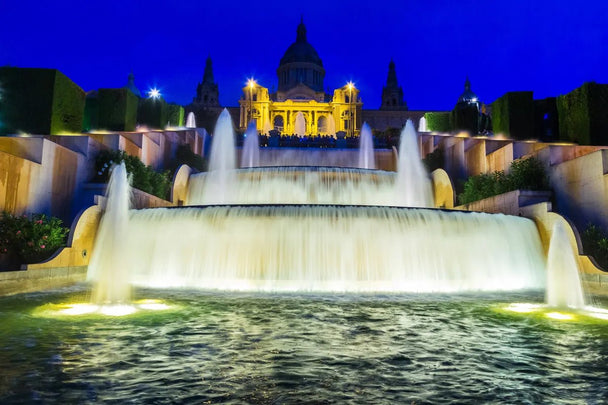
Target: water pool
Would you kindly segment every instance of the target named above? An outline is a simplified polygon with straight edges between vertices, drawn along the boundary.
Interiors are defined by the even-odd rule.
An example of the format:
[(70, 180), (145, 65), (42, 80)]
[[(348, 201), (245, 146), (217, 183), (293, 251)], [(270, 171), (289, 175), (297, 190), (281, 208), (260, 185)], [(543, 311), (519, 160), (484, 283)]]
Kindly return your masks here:
[(83, 285), (65, 290), (0, 298), (0, 403), (25, 403), (317, 403), (597, 403), (608, 399), (608, 322), (575, 315), (569, 321), (550, 319), (544, 311), (522, 314), (504, 309), (513, 302), (541, 303), (543, 292), (443, 295), (370, 295), (256, 294), (186, 291), (137, 290), (136, 297), (161, 299), (171, 307), (165, 311), (146, 311), (123, 317), (83, 316), (52, 316), (45, 312), (45, 304), (81, 301), (90, 293)]

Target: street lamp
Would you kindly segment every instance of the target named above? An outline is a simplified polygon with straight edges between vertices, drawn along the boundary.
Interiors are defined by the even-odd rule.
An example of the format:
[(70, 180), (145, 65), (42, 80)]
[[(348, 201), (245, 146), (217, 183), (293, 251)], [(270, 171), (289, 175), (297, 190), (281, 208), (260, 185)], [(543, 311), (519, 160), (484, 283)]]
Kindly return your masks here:
[(155, 88), (153, 88), (149, 90), (148, 95), (149, 98), (157, 100), (161, 98), (161, 94), (159, 89)]
[(247, 126), (252, 119), (252, 96), (253, 90), (255, 86), (255, 80), (252, 78), (248, 80), (247, 85), (249, 89), (249, 104), (248, 108), (247, 121), (245, 126)]
[(350, 136), (354, 135), (353, 121), (352, 108), (352, 94), (354, 87), (355, 89), (354, 83), (349, 81), (347, 84), (347, 86), (349, 90), (349, 105), (348, 109), (349, 115), (349, 134)]

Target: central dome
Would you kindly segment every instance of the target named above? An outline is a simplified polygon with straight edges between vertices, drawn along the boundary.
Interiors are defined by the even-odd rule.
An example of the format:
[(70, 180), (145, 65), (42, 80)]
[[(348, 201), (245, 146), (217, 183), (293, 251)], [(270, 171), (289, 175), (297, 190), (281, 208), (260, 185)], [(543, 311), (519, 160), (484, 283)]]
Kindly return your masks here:
[(319, 93), (323, 92), (323, 81), (325, 74), (322, 61), (314, 47), (307, 41), (306, 34), (306, 29), (302, 19), (297, 28), (297, 34), (296, 41), (292, 44), (288, 48), (281, 59), (277, 72), (279, 85), (278, 92), (286, 92), (298, 86), (303, 85)]
[(296, 41), (290, 45), (283, 56), (280, 61), (280, 66), (288, 63), (301, 62), (313, 63), (322, 66), (322, 61), (317, 52), (311, 44), (307, 42), (306, 31), (303, 21), (301, 21), (297, 29), (297, 34)]

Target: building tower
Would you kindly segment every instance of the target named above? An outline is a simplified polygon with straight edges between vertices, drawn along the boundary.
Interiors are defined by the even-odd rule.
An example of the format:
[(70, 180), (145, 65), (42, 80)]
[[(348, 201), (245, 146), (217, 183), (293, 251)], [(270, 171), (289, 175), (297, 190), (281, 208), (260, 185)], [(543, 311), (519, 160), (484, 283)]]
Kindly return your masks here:
[(379, 110), (390, 111), (407, 111), (407, 105), (404, 99), (402, 87), (398, 84), (394, 61), (390, 60), (386, 85), (383, 89), (382, 96), (382, 102)]
[(141, 98), (141, 93), (139, 89), (137, 87), (134, 82), (134, 74), (131, 72), (128, 77), (128, 82), (126, 86), (124, 87), (132, 91), (132, 93)]
[(302, 17), (297, 29), (296, 41), (290, 45), (281, 59), (277, 70), (278, 82), (278, 90), (275, 97), (279, 100), (292, 99), (315, 99), (319, 101), (324, 101), (325, 95), (323, 84), (325, 73), (321, 59), (312, 45), (307, 40), (306, 33), (306, 29)]
[(197, 85), (197, 94), (192, 103), (195, 104), (200, 108), (219, 107), (219, 94), (218, 85), (214, 81), (211, 56), (207, 58), (202, 82)]

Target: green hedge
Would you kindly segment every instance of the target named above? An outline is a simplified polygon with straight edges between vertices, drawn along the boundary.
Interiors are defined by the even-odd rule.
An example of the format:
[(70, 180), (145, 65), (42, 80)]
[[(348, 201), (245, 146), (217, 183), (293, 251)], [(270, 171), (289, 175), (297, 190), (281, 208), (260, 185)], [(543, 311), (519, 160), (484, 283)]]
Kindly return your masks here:
[(175, 104), (168, 104), (167, 108), (168, 110), (168, 121), (171, 126), (176, 127), (180, 127), (184, 126), (184, 109), (182, 106)]
[(85, 100), (85, 105), (83, 121), (83, 131), (89, 131), (99, 128), (99, 101), (98, 96), (96, 91), (88, 93)]
[(465, 183), (463, 192), (457, 196), (460, 204), (466, 204), (483, 199), (518, 189), (523, 190), (549, 190), (549, 184), (548, 177), (542, 162), (534, 158), (528, 158), (519, 160), (513, 161), (508, 174), (503, 171), (497, 171), (493, 173), (483, 174), (469, 177)]
[(465, 106), (459, 105), (454, 108), (450, 114), (450, 125), (453, 130), (460, 131), (466, 131), (474, 135), (479, 134), (479, 112), (476, 105), (467, 105)]
[(424, 115), (426, 122), (428, 131), (443, 132), (449, 132), (453, 129), (450, 124), (450, 112), (429, 112)]
[(116, 88), (114, 89), (99, 89), (98, 96), (99, 109), (98, 128), (113, 131), (131, 131), (135, 130), (137, 118), (138, 103), (139, 99), (129, 90), (125, 88)]
[(426, 155), (422, 161), (426, 168), (429, 173), (439, 168), (443, 168), (445, 163), (445, 159), (444, 152), (442, 148), (438, 148), (432, 152)]
[(533, 92), (529, 91), (520, 91), (518, 92), (509, 92), (502, 96), (492, 103), (492, 124), (494, 133), (502, 133), (514, 139), (530, 139), (534, 137), (534, 107)]
[(168, 105), (163, 99), (143, 98), (139, 100), (137, 115), (137, 122), (142, 125), (144, 125), (152, 129), (163, 129), (167, 125), (168, 119)]
[(85, 92), (65, 75), (59, 71), (55, 69), (55, 77), (50, 134), (59, 134), (65, 132), (78, 133), (82, 133), (85, 101)]
[(124, 161), (127, 171), (132, 177), (132, 186), (140, 190), (164, 199), (168, 198), (171, 185), (170, 172), (166, 171), (161, 173), (157, 172), (150, 166), (146, 166), (138, 157), (129, 155), (122, 151), (114, 151), (104, 150), (99, 153), (96, 158), (96, 175), (93, 181), (100, 182), (106, 182), (109, 180), (110, 170), (114, 165)]
[(608, 114), (605, 113), (608, 108), (608, 85), (604, 85), (591, 82), (587, 82), (580, 87), (565, 95), (558, 96), (556, 104), (559, 117), (559, 127), (560, 139), (584, 145), (604, 145), (608, 140)]
[(607, 270), (608, 268), (608, 235), (595, 225), (589, 224), (581, 236), (584, 251), (585, 255), (592, 256), (601, 268)]
[(35, 134), (56, 134), (66, 132), (78, 133), (82, 131), (85, 96), (84, 91), (58, 70), (47, 69), (1, 67), (0, 72), (0, 83), (3, 89), (3, 95), (0, 101), (0, 135), (23, 132)]

